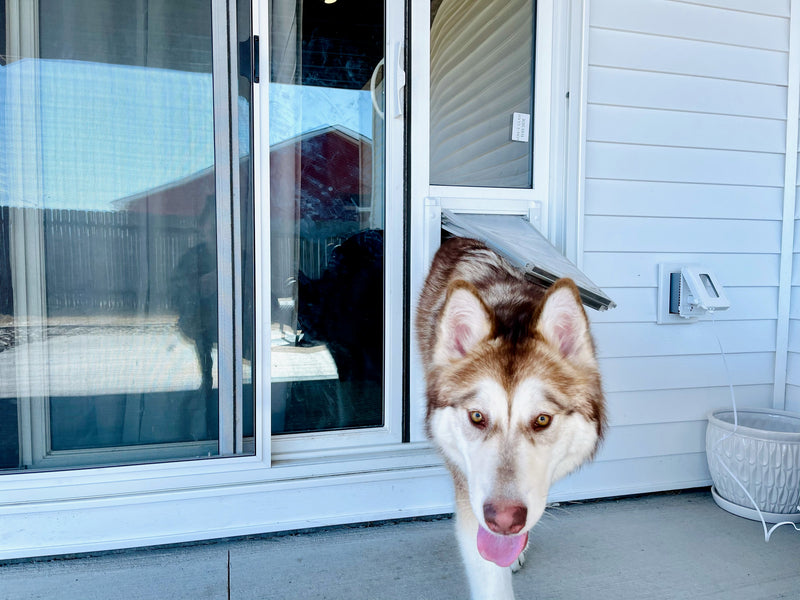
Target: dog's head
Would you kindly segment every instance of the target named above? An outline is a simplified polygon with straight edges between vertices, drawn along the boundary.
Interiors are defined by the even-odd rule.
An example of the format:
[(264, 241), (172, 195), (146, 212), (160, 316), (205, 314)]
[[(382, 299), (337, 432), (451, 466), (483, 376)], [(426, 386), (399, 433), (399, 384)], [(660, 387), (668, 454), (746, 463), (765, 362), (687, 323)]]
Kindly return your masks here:
[(537, 307), (530, 307), (524, 333), (503, 334), (497, 317), (475, 287), (462, 280), (449, 285), (428, 373), (429, 433), (444, 454), (459, 484), (468, 491), (470, 506), (479, 522), (478, 549), (484, 558), (505, 566), (517, 558), (527, 539), (527, 531), (541, 518), (551, 484), (593, 457), (603, 433), (605, 421), (601, 383), (588, 321), (573, 281), (562, 278), (549, 289)]

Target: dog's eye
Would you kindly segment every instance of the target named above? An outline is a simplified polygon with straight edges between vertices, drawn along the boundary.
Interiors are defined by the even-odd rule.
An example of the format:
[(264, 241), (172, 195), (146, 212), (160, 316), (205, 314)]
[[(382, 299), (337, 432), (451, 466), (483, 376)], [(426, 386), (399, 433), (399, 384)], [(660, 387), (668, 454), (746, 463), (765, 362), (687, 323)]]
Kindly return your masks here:
[(474, 410), (469, 412), (469, 417), (472, 424), (480, 428), (485, 427), (486, 423), (486, 419), (483, 413), (479, 411)]
[(552, 421), (552, 417), (548, 414), (542, 413), (537, 416), (534, 420), (533, 425), (534, 430), (540, 430), (546, 428), (550, 425)]

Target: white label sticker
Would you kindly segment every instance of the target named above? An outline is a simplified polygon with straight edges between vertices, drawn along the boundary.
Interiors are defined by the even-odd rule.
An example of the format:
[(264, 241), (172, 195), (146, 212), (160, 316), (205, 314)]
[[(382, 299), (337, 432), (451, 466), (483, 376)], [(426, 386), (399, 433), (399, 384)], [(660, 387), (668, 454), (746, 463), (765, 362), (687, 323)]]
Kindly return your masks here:
[(524, 113), (518, 113), (513, 113), (512, 128), (512, 132), (511, 137), (512, 141), (529, 142), (530, 114)]

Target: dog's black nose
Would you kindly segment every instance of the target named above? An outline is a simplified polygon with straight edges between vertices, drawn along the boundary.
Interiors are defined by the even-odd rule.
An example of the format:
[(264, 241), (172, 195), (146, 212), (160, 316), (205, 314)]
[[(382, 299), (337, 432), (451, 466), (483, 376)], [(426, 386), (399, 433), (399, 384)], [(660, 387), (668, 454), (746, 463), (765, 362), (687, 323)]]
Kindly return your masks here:
[(492, 532), (501, 535), (512, 535), (517, 534), (524, 528), (527, 518), (527, 507), (518, 503), (503, 501), (490, 502), (484, 503), (484, 517), (487, 525)]

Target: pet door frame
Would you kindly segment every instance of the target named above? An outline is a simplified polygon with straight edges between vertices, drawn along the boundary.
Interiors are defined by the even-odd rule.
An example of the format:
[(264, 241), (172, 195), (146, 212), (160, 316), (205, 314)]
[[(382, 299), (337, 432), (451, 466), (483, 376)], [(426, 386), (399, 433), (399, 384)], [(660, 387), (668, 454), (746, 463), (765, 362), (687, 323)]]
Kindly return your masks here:
[[(585, 88), (588, 66), (584, 49), (588, 41), (589, 3), (579, 0), (557, 3), (552, 0), (536, 1), (534, 103), (532, 119), (533, 155), (533, 180), (530, 188), (508, 188), (429, 185), (430, 78), (414, 77), (414, 117), (411, 124), (411, 146), (415, 149), (411, 156), (410, 258), (410, 285), (412, 298), (418, 298), (430, 263), (441, 242), (442, 209), (462, 213), (523, 216), (564, 255), (579, 267), (581, 251), (579, 219), (583, 189), (579, 184), (584, 164), (585, 115), (586, 99), (581, 91)], [(425, 442), (425, 387), (422, 376), (420, 354), (412, 335), (410, 383), (410, 442)], [(422, 18), (419, 11), (413, 11), (411, 25), (421, 56), (430, 57), (429, 10)]]

